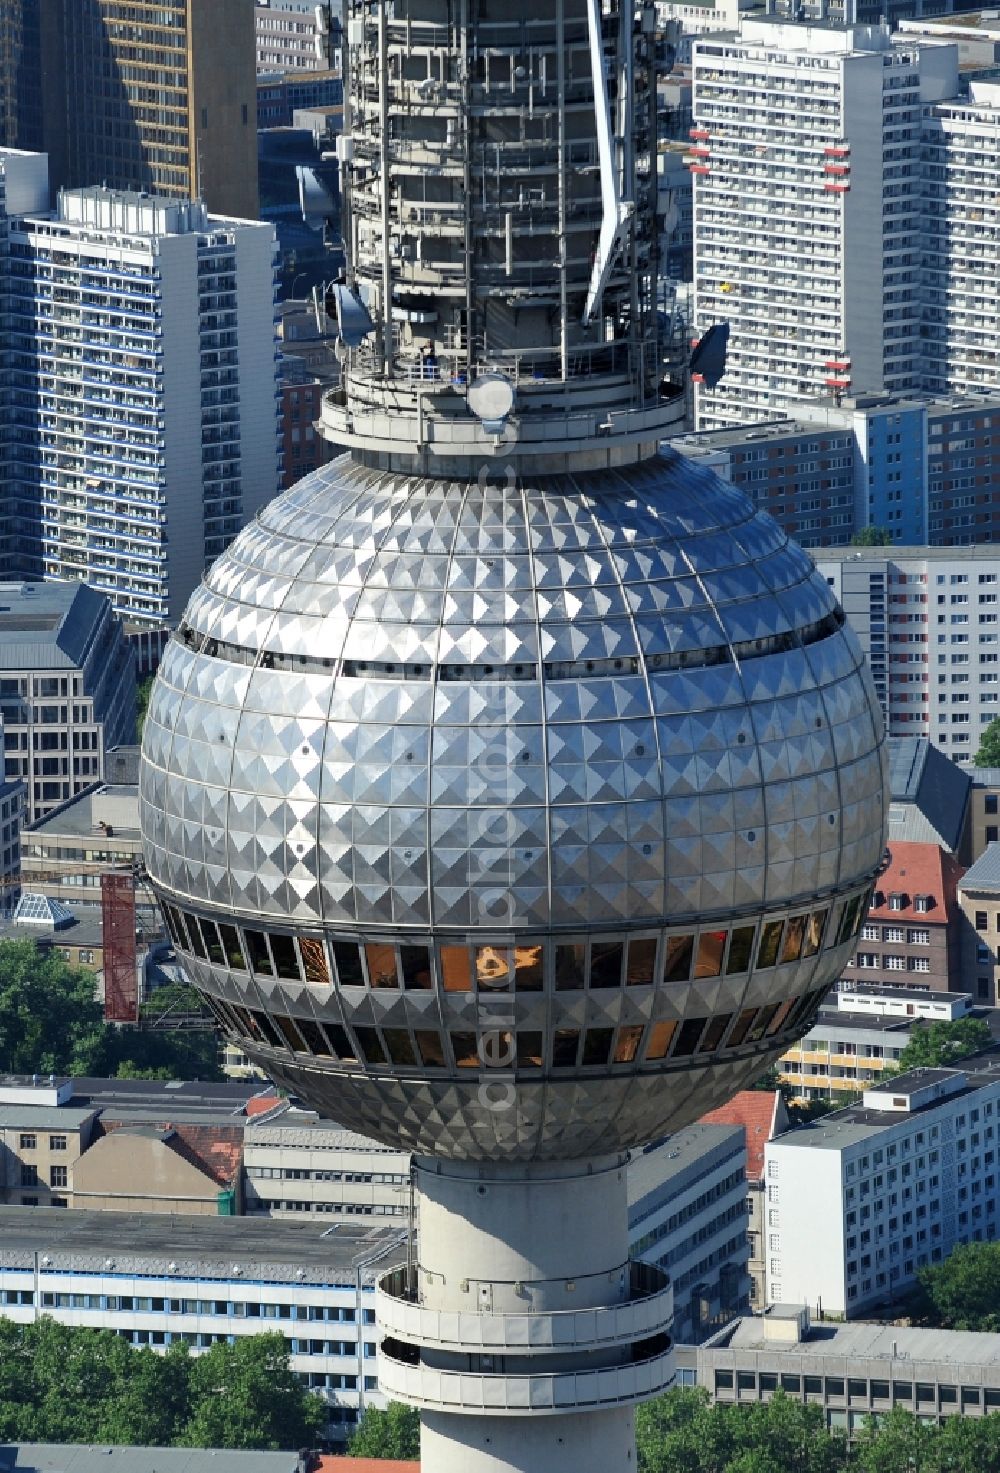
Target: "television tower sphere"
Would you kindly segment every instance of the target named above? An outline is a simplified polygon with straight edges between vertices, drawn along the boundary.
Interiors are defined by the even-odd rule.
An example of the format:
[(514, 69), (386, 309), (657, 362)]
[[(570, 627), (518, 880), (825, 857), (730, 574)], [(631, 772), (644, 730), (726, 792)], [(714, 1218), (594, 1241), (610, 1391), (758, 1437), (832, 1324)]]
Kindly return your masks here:
[(347, 0), (345, 33), (346, 113), (340, 152), (349, 273), (326, 294), (338, 322), (342, 383), (324, 402), (323, 431), (352, 452), (301, 481), (240, 534), (194, 595), (162, 662), (144, 729), (140, 800), (146, 862), (180, 958), (226, 1033), (273, 1078), (342, 1124), (414, 1153), (420, 1239), (417, 1267), (386, 1274), (377, 1292), (381, 1389), (421, 1409), (423, 1473), (605, 1473), (634, 1466), (633, 1405), (671, 1384), (671, 1288), (663, 1265), (630, 1263), (625, 1192), (626, 1152), (685, 1124), (753, 1080), (804, 1030), (849, 959), (884, 848), (883, 724), (858, 645), (811, 559), (731, 486), (659, 444), (683, 419), (684, 390), (657, 309), (656, 75), (665, 58), (653, 7), (598, 0)]

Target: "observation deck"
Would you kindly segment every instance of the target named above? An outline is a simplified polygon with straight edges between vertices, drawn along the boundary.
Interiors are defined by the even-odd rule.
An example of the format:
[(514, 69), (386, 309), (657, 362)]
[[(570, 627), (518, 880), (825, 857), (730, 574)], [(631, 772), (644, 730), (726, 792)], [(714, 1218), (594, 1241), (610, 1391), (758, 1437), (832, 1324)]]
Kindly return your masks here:
[[(668, 1389), (674, 1379), (670, 1334), (674, 1296), (669, 1275), (653, 1265), (631, 1261), (627, 1266), (627, 1296), (623, 1301), (577, 1309), (492, 1312), (474, 1305), (476, 1288), (485, 1299), (485, 1286), (469, 1285), (469, 1310), (439, 1310), (422, 1304), (419, 1272), (402, 1267), (383, 1276), (376, 1287), (376, 1312), (380, 1338), (380, 1384), (385, 1394), (424, 1408), (479, 1414), (561, 1413), (636, 1404)], [(531, 1287), (516, 1285), (518, 1296), (531, 1300)], [(578, 1289), (575, 1283), (565, 1287), (569, 1295)], [(610, 1283), (615, 1274), (598, 1276)]]

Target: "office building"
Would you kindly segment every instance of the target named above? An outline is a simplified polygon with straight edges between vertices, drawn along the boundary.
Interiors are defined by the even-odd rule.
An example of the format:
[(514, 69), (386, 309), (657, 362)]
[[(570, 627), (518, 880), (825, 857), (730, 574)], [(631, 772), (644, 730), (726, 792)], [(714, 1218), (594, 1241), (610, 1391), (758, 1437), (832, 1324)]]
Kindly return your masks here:
[[(0, 920), (9, 917), (20, 895), (22, 874), (21, 827), (26, 786), (19, 780), (9, 780), (0, 772)], [(0, 720), (0, 751), (3, 743), (3, 726)]]
[(45, 1313), (62, 1323), (111, 1330), (131, 1344), (161, 1350), (182, 1338), (195, 1356), (219, 1341), (269, 1330), (279, 1330), (289, 1343), (291, 1368), (327, 1403), (329, 1439), (344, 1439), (367, 1404), (386, 1405), (377, 1388), (374, 1277), (406, 1259), (405, 1232), (369, 1223), (254, 1223), (243, 1218), (76, 1212), (0, 1207), (0, 1230), (4, 1244), (0, 1273), (0, 1304), (7, 1319), (26, 1324)]
[(310, 372), (304, 360), (286, 352), (280, 359), (281, 401), (280, 425), (282, 439), (283, 489), (289, 488), (297, 481), (332, 458), (334, 448), (315, 428), (320, 415), (324, 384)]
[(1000, 424), (1000, 397), (984, 393), (975, 396), (860, 394), (844, 395), (838, 403), (823, 397), (782, 401), (772, 421), (736, 425), (679, 436), (673, 443), (687, 455), (706, 464), (744, 491), (796, 538), (811, 548), (848, 545), (857, 532), (873, 526), (888, 532), (894, 543), (948, 547), (1000, 541), (1000, 489), (992, 447)]
[(1000, 1411), (1000, 1348), (996, 1334), (918, 1328), (896, 1324), (814, 1322), (805, 1305), (773, 1305), (764, 1317), (744, 1318), (720, 1330), (705, 1344), (682, 1354), (685, 1366), (693, 1369), (695, 1382), (706, 1389), (714, 1403), (746, 1406), (770, 1401), (779, 1389), (797, 1403), (821, 1407), (827, 1427), (854, 1437), (874, 1418), (899, 1408), (933, 1424), (948, 1416), (985, 1416)]
[(108, 748), (133, 738), (135, 725), (135, 659), (107, 599), (86, 584), (53, 582), (0, 584), (0, 704), (7, 779), (25, 785), (24, 821), (31, 824), (102, 777)]
[(777, 1066), (782, 1085), (799, 1104), (822, 1099), (846, 1104), (880, 1082), (883, 1073), (897, 1069), (903, 1051), (910, 1042), (915, 1023), (950, 1022), (969, 1015), (974, 1000), (969, 994), (925, 992), (909, 986), (895, 989), (854, 986), (842, 981), (838, 989), (830, 994), (808, 1032), (782, 1056)]
[(674, 1339), (680, 1343), (697, 1343), (723, 1323), (749, 1310), (751, 1285), (746, 1178), (747, 1150), (743, 1126), (699, 1122), (631, 1156), (628, 1167), (629, 1233), (633, 1257), (670, 1273), (674, 1295)]
[[(58, 899), (73, 910), (86, 903), (100, 904), (101, 875), (111, 868), (141, 870), (141, 843), (138, 822), (138, 784), (96, 782), (49, 811), (22, 836), (22, 879), (31, 892)], [(154, 895), (139, 873), (134, 896), (145, 926), (160, 929)], [(105, 753), (105, 770), (113, 766), (114, 758)]]
[(961, 941), (962, 975), (971, 984), (975, 978), (976, 996), (994, 1005), (1000, 1002), (1000, 844), (994, 839), (987, 844), (984, 850), (962, 877), (958, 885), (958, 899), (962, 918)]
[(344, 100), (343, 79), (340, 70), (327, 69), (311, 71), (299, 70), (267, 75), (260, 78), (257, 85), (257, 130), (293, 127), (296, 112), (320, 108), (342, 108)]
[(18, 508), (27, 570), (49, 577), (85, 580), (108, 595), (116, 611), (135, 625), (174, 624), (203, 571), (247, 521), (276, 493), (280, 477), (274, 296), (275, 241), (272, 226), (211, 217), (203, 205), (94, 188), (60, 193), (55, 213), (23, 214), (10, 221), (10, 248), (18, 263), (12, 297), (14, 344), (25, 387), (19, 391), (19, 437), (11, 452), (9, 497)]
[(406, 1219), (409, 1213), (410, 1155), (300, 1110), (285, 1111), (276, 1118), (270, 1116), (247, 1125), (243, 1150), (245, 1212), (281, 1218), (309, 1213)]
[(750, 1308), (759, 1309), (767, 1303), (766, 1280), (764, 1149), (766, 1142), (788, 1128), (789, 1119), (782, 1092), (756, 1089), (739, 1092), (729, 1103), (709, 1112), (701, 1119), (703, 1124), (736, 1125), (743, 1129), (746, 1148), (746, 1177), (749, 1251), (748, 1268), (750, 1279)]
[(893, 839), (888, 849), (886, 867), (879, 876), (859, 938), (856, 952), (847, 965), (844, 976), (849, 985), (863, 984), (878, 989), (912, 985), (933, 991), (961, 991), (964, 975), (961, 963), (961, 913), (956, 890), (964, 870), (953, 857), (936, 844), (917, 843)]
[(332, 0), (267, 0), (255, 0), (254, 11), (256, 51), (256, 68), (258, 75), (278, 72), (340, 70), (341, 30), (340, 5)]
[(691, 156), (695, 182), (694, 227), (696, 331), (724, 318), (732, 325), (727, 372), (717, 389), (697, 391), (697, 423), (703, 429), (770, 416), (779, 400), (855, 389), (907, 393), (924, 387), (921, 329), (921, 108), (957, 92), (959, 59), (953, 46), (891, 40), (881, 27), (821, 28), (744, 19), (737, 34), (706, 37), (693, 43), (694, 100)]
[(52, 188), (103, 186), (116, 191), (140, 191), (175, 200), (199, 200), (213, 213), (249, 220), (257, 216), (255, 35), (250, 0), (158, 0), (138, 5), (132, 0), (38, 0), (49, 28), (46, 55), (46, 122), (42, 147), (49, 153)]
[[(628, 1164), (629, 1226), (632, 1254), (669, 1272), (674, 1285), (675, 1338), (694, 1342), (754, 1301), (748, 1266), (752, 1245), (747, 1239), (748, 1140), (763, 1175), (763, 1144), (754, 1133), (762, 1105), (770, 1120), (783, 1112), (779, 1097), (765, 1093), (743, 1094), (736, 1098), (747, 1103), (739, 1120), (728, 1118), (726, 1107), (716, 1113), (722, 1118), (704, 1121), (648, 1150), (634, 1153)], [(244, 1212), (286, 1219), (312, 1213), (334, 1218), (362, 1216), (406, 1221), (411, 1207), (411, 1155), (297, 1109), (285, 1109), (249, 1123), (243, 1135)]]
[(1000, 1066), (989, 1059), (967, 1061), (962, 1069), (918, 1069), (864, 1091), (862, 1102), (777, 1138), (766, 1145), (768, 1292), (770, 1302), (801, 1301), (816, 1310), (852, 1318), (893, 1303), (913, 1288), (919, 1268), (945, 1260), (958, 1243), (995, 1239), (1000, 1229), (997, 1160), (1000, 1123)]

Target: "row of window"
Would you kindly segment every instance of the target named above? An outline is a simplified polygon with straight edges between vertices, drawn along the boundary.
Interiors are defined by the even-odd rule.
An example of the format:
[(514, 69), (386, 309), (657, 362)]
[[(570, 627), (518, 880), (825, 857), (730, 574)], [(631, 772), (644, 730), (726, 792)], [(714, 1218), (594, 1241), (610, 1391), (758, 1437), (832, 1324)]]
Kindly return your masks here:
[(826, 988), (780, 1002), (715, 1016), (606, 1027), (554, 1028), (548, 1048), (542, 1030), (493, 1030), (441, 1032), (434, 1028), (398, 1028), (355, 1025), (351, 1031), (341, 1024), (296, 1016), (269, 1014), (203, 996), (223, 1030), (274, 1049), (356, 1065), (394, 1066), (424, 1070), (521, 1070), (606, 1068), (700, 1056), (763, 1040), (791, 1030), (819, 1004)]
[(930, 973), (930, 958), (925, 956), (909, 957), (892, 954), (882, 954), (860, 950), (848, 965), (855, 965), (860, 968), (902, 971), (913, 973)]
[(740, 1371), (717, 1369), (715, 1375), (715, 1392), (735, 1390), (739, 1392), (772, 1393), (780, 1389), (788, 1394), (840, 1399), (865, 1405), (895, 1402), (953, 1409), (961, 1400), (962, 1407), (1000, 1409), (1000, 1388), (973, 1386), (957, 1386), (912, 1381), (850, 1378), (766, 1372)]
[[(38, 1139), (36, 1133), (19, 1133), (19, 1150), (24, 1151), (35, 1151), (38, 1147)], [(50, 1134), (48, 1138), (48, 1146), (50, 1151), (57, 1152), (67, 1151), (67, 1136), (63, 1134)]]
[(926, 929), (911, 929), (895, 926), (880, 927), (873, 924), (866, 924), (861, 927), (861, 940), (880, 941), (897, 944), (930, 945), (930, 932)]
[(823, 945), (836, 946), (856, 936), (867, 896), (861, 893), (843, 904), (828, 932), (829, 906), (784, 919), (739, 925), (733, 929), (548, 943), (530, 940), (515, 946), (499, 944), (442, 944), (436, 949), (424, 944), (338, 941), (260, 931), (199, 917), (166, 903), (161, 906), (173, 943), (180, 951), (236, 972), (328, 987), (386, 989), (482, 992), (605, 989), (687, 981), (768, 969), (815, 956)]
[[(46, 1291), (41, 1292), (41, 1307), (109, 1312), (161, 1313), (239, 1318), (254, 1318), (352, 1324), (356, 1324), (356, 1309), (348, 1306), (250, 1302), (208, 1299), (177, 1298), (158, 1296), (114, 1295)], [(0, 1292), (0, 1305), (33, 1305), (36, 1297), (31, 1289), (7, 1289)], [(374, 1310), (364, 1309), (363, 1324), (375, 1324)]]

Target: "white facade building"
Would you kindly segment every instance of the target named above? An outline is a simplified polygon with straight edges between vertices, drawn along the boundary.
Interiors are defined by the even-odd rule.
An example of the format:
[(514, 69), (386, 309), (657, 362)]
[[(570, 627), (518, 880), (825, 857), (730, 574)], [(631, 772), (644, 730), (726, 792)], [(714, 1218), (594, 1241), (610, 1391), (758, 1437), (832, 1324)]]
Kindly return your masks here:
[(1000, 714), (1000, 548), (990, 545), (964, 548), (815, 549), (814, 558), (836, 593), (870, 661), (891, 736), (925, 737), (955, 760), (969, 760), (976, 754), (983, 729)]
[(275, 1120), (248, 1125), (244, 1138), (244, 1200), (246, 1213), (285, 1218), (310, 1213), (407, 1219), (409, 1212), (410, 1154), (389, 1147), (306, 1112), (287, 1112)]
[(196, 1355), (219, 1341), (267, 1331), (280, 1331), (289, 1343), (291, 1368), (328, 1403), (330, 1438), (349, 1434), (367, 1404), (385, 1405), (377, 1386), (374, 1275), (406, 1260), (405, 1234), (373, 1224), (316, 1225), (307, 1223), (255, 1224), (246, 1219), (69, 1212), (53, 1208), (1, 1207), (0, 1220), (4, 1249), (0, 1266), (0, 1313), (18, 1323), (30, 1323), (46, 1314), (65, 1324), (112, 1330), (133, 1345), (162, 1350), (182, 1338)]
[(919, 1268), (944, 1260), (958, 1243), (996, 1239), (1000, 1225), (997, 1158), (1000, 1129), (1000, 1068), (917, 1069), (863, 1093), (863, 1104), (832, 1114), (813, 1126), (790, 1132), (766, 1144), (765, 1161), (769, 1302), (778, 1303), (794, 1298), (826, 1313), (860, 1316), (912, 1289)]
[(718, 390), (698, 393), (698, 426), (711, 428), (776, 414), (778, 400), (848, 390), (913, 392), (925, 381), (921, 329), (921, 108), (954, 95), (958, 85), (958, 47), (911, 37), (894, 41), (880, 27), (821, 28), (747, 20), (736, 35), (704, 38), (693, 46), (692, 167), (695, 173), (695, 236), (696, 325), (702, 331), (721, 318), (731, 323), (729, 367)]
[(272, 225), (210, 217), (203, 205), (91, 188), (61, 193), (55, 213), (27, 213), (10, 219), (11, 332), (19, 368), (20, 418), (27, 430), (11, 475), (24, 520), (36, 519), (23, 537), (33, 545), (22, 571), (88, 582), (108, 594), (117, 613), (138, 624), (175, 622), (204, 569), (279, 488), (280, 467), (274, 280), (275, 239)]
[(927, 110), (923, 125), (925, 200), (922, 212), (925, 333), (928, 387), (940, 392), (950, 388), (962, 392), (1000, 389), (1000, 303), (996, 291), (997, 242), (1000, 237), (1000, 197), (995, 186), (1000, 166), (1000, 83), (972, 80), (966, 94)]

